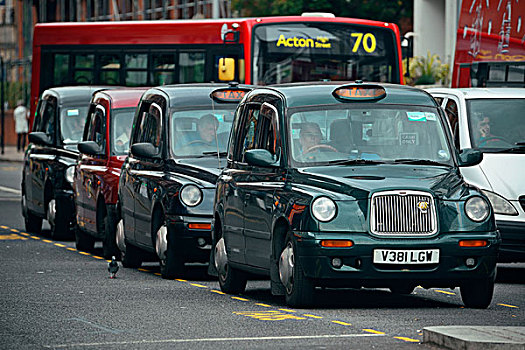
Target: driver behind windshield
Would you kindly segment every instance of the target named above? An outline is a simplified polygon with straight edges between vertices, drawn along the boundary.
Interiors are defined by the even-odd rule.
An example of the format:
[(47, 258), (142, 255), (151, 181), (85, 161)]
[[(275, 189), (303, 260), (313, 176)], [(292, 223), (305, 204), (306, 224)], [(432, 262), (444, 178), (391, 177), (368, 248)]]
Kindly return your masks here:
[(204, 114), (199, 120), (197, 126), (198, 133), (200, 140), (207, 144), (214, 145), (216, 142), (216, 134), (218, 127), (219, 122), (215, 116), (211, 114)]
[(299, 140), (301, 152), (302, 156), (315, 151), (321, 143), (322, 138), (322, 134), (319, 125), (316, 123), (309, 122), (303, 124), (300, 130)]

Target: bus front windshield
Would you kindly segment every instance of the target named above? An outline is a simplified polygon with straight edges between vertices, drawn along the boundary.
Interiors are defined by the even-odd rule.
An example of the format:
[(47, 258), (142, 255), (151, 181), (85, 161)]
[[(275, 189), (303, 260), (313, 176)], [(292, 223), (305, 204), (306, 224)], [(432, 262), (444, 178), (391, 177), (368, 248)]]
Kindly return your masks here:
[(217, 109), (213, 108), (205, 109), (181, 111), (172, 111), (170, 141), (172, 152), (176, 157), (190, 157), (217, 156), (217, 151), (221, 154), (225, 154), (232, 125), (235, 105), (230, 109)]
[(500, 152), (525, 152), (523, 145), (525, 142), (525, 118), (524, 114), (525, 106), (525, 98), (506, 99), (473, 99), (467, 101), (467, 111), (469, 118), (469, 128), (472, 147), (487, 152), (493, 151)]
[(322, 108), (305, 108), (290, 110), (289, 127), (290, 151), (293, 165), (302, 166), (342, 164), (349, 162), (392, 163), (402, 163), (452, 166), (453, 161), (444, 126), (440, 121), (438, 110), (434, 108), (386, 105), (381, 107), (362, 105), (357, 108), (330, 109)]
[(360, 79), (366, 81), (400, 83), (397, 47), (394, 33), (388, 29), (368, 26), (338, 23), (329, 23), (310, 22), (306, 23), (294, 23), (259, 25), (254, 29), (253, 84), (263, 85), (305, 81), (317, 81), (325, 79), (336, 81), (344, 81)]

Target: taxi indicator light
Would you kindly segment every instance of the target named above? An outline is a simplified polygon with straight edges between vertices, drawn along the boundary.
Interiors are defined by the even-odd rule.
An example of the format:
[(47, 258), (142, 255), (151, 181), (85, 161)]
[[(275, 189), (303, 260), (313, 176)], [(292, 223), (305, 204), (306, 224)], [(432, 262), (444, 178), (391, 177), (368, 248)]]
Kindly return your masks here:
[(348, 101), (364, 101), (379, 100), (386, 97), (386, 92), (384, 88), (377, 85), (372, 85), (361, 84), (357, 85), (347, 85), (339, 87), (332, 92), (333, 96), (339, 100)]
[(188, 224), (188, 226), (189, 230), (190, 229), (207, 230), (211, 230), (211, 224), (209, 223), (192, 223)]
[(488, 245), (488, 242), (485, 240), (460, 240), (459, 242), (459, 246), (462, 247), (484, 247)]
[(218, 89), (212, 92), (210, 96), (215, 100), (219, 102), (234, 103), (239, 103), (246, 94), (246, 93), (250, 91), (249, 89), (235, 88), (224, 88), (222, 89)]
[(326, 247), (340, 248), (351, 247), (353, 246), (353, 242), (350, 240), (322, 240), (321, 242), (321, 246)]

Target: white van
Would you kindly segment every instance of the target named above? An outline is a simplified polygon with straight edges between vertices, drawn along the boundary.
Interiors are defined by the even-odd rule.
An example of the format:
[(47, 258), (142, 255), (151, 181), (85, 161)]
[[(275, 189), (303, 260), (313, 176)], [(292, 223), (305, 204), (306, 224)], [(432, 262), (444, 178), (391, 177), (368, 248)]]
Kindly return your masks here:
[(514, 262), (525, 261), (525, 88), (467, 88), (461, 89), (435, 88), (426, 90), (441, 104), (448, 117), (456, 146), (459, 150), (472, 148), (482, 150), (484, 159), (479, 165), (461, 168), (461, 172), (466, 181), (482, 189), (490, 200), (495, 212), (496, 224), (502, 236), (502, 243), (499, 256), (499, 262)]

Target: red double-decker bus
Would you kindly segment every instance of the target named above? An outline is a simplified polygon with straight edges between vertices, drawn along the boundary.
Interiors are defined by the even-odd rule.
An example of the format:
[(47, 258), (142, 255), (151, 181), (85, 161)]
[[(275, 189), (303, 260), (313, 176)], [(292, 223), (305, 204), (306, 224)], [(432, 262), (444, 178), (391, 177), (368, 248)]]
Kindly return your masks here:
[(241, 83), (264, 85), (268, 84), (327, 79), (334, 80), (356, 80), (403, 83), (401, 50), (399, 30), (395, 24), (368, 20), (309, 15), (301, 16), (207, 20), (103, 22), (63, 23), (37, 24), (34, 28), (31, 103), (33, 115), (39, 94), (48, 87), (70, 85), (103, 84), (129, 86), (152, 86), (176, 83), (186, 83), (236, 80)]
[(478, 0), (463, 0), (458, 27), (452, 81), (452, 87), (525, 87), (525, 1), (507, 0), (492, 1)]

